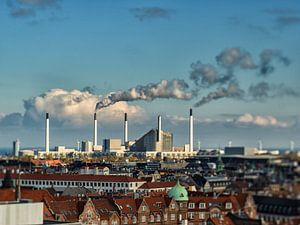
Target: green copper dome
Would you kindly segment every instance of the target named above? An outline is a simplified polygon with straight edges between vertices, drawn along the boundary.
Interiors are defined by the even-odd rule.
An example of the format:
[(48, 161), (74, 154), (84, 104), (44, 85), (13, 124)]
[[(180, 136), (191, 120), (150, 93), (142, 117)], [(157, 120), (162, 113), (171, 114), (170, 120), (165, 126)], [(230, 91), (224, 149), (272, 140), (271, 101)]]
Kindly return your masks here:
[(186, 189), (184, 188), (186, 187), (181, 186), (178, 180), (177, 183), (168, 193), (168, 195), (170, 198), (174, 198), (175, 201), (188, 201), (188, 193)]

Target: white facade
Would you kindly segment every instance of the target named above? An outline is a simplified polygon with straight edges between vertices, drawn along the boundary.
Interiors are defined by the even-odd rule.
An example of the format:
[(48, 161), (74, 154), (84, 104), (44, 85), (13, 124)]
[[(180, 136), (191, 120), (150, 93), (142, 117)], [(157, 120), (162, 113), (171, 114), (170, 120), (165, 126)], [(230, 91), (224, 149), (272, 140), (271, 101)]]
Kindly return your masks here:
[(0, 202), (0, 225), (29, 225), (27, 224), (34, 225), (38, 225), (43, 224), (43, 203), (22, 203), (14, 202), (16, 203), (1, 204)]
[[(94, 189), (98, 191), (110, 193), (111, 192), (136, 192), (139, 187), (143, 185), (145, 181), (130, 177), (123, 176), (105, 175), (64, 175), (42, 174), (22, 174), (20, 182), (21, 187), (33, 187), (39, 189), (52, 188), (63, 190), (68, 187), (81, 187), (90, 188)], [(13, 174), (14, 182), (15, 184), (17, 175)], [(1, 187), (4, 176), (0, 180), (0, 185)]]

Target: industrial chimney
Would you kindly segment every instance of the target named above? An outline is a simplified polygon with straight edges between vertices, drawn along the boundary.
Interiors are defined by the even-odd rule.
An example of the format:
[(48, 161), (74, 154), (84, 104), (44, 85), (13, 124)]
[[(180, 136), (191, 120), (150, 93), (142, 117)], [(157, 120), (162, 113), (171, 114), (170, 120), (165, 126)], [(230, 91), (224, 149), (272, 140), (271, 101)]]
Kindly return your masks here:
[(125, 113), (124, 116), (124, 145), (127, 150), (128, 142), (128, 126), (127, 113)]
[(49, 113), (46, 113), (45, 128), (45, 150), (48, 155), (49, 152)]
[(94, 125), (93, 140), (93, 145), (96, 146), (97, 146), (97, 115), (98, 114), (94, 113)]
[(192, 109), (190, 109), (189, 125), (189, 151), (192, 152), (193, 152), (193, 116)]
[(158, 119), (158, 124), (157, 137), (157, 141), (158, 143), (161, 139), (161, 117), (159, 114)]

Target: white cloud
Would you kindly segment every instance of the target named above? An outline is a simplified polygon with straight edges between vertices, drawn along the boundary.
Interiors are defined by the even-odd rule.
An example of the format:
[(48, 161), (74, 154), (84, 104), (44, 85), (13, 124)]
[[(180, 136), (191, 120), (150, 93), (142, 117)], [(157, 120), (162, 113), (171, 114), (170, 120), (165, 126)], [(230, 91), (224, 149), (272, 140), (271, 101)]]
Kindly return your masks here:
[(242, 115), (235, 119), (235, 123), (239, 125), (254, 125), (262, 127), (279, 127), (284, 128), (289, 126), (289, 124), (285, 122), (279, 120), (273, 116), (268, 115), (264, 116), (258, 115), (253, 115), (249, 113), (246, 113)]
[[(92, 122), (93, 114), (95, 111), (95, 107), (101, 96), (94, 95), (87, 91), (74, 90), (70, 91), (59, 89), (52, 89), (47, 92), (39, 96), (24, 101), (25, 109), (25, 120), (33, 122), (37, 122), (44, 118), (45, 111), (50, 114), (50, 118), (65, 126), (78, 127), (82, 127), (88, 125)], [(127, 102), (119, 102), (114, 105), (100, 110), (97, 113), (99, 120), (103, 123), (113, 123), (122, 120), (125, 111), (130, 117), (134, 117), (138, 121), (145, 119), (146, 115), (144, 111), (141, 107), (129, 105)]]
[[(281, 121), (275, 117), (270, 115), (255, 115), (248, 113), (246, 113), (242, 115), (231, 115), (233, 116), (228, 115), (222, 118), (210, 118), (206, 117), (202, 118), (198, 118), (194, 116), (194, 122), (197, 123), (211, 125), (230, 125), (234, 127), (247, 127), (251, 126), (264, 127), (273, 127), (284, 128), (289, 127), (294, 123), (289, 122)], [(180, 116), (176, 115), (168, 115), (166, 116), (168, 120), (169, 121), (174, 125), (179, 125), (177, 124), (188, 122), (189, 118), (189, 117)]]

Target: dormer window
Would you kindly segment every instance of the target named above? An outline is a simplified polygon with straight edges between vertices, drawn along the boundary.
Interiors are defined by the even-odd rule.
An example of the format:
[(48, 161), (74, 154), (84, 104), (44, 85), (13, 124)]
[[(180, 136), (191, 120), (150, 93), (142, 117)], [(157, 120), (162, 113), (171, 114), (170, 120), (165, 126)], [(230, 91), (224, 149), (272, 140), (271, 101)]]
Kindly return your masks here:
[(146, 206), (143, 205), (142, 207), (142, 211), (146, 211)]
[(188, 206), (189, 209), (194, 209), (195, 207), (195, 203), (189, 203)]
[(205, 209), (206, 208), (206, 204), (204, 203), (199, 203), (199, 208), (201, 209)]
[(225, 209), (232, 209), (232, 203), (230, 202), (226, 202), (225, 207)]

